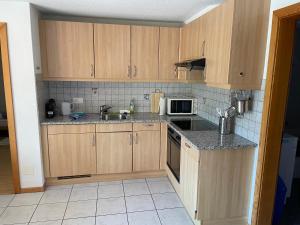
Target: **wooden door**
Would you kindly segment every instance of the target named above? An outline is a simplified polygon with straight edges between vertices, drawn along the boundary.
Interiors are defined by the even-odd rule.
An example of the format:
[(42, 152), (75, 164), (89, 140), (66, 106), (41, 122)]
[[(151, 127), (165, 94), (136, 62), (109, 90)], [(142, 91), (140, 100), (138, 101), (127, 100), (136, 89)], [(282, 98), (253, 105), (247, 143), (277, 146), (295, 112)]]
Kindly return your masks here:
[(158, 80), (158, 72), (159, 40), (159, 27), (147, 26), (131, 26), (131, 53), (132, 79), (137, 80), (143, 80), (147, 81), (154, 80)]
[(95, 79), (116, 80), (123, 80), (130, 79), (130, 25), (100, 24), (94, 24), (94, 37), (95, 59)]
[(176, 71), (175, 63), (179, 61), (179, 49), (180, 29), (178, 28), (160, 27), (159, 51), (159, 80), (178, 80), (177, 69)]
[(134, 172), (143, 171), (150, 171), (159, 170), (160, 166), (160, 131), (139, 131), (133, 133), (133, 139), (134, 143), (133, 148), (133, 170)]
[(190, 36), (191, 30), (191, 24), (188, 24), (181, 28), (180, 29), (180, 46), (179, 55), (180, 61), (182, 61), (186, 60), (191, 59), (191, 34)]
[(49, 153), (50, 169), (51, 177), (72, 176), (77, 175), (96, 174), (96, 142), (94, 133), (83, 133), (81, 134), (62, 134), (48, 135)]
[(118, 132), (114, 133), (97, 133), (97, 173), (100, 174), (126, 173), (132, 172), (132, 132)]
[(198, 180), (199, 162), (199, 150), (196, 150), (191, 147), (185, 140), (183, 140), (181, 148), (180, 178), (181, 190), (181, 198), (183, 202), (183, 203), (192, 219), (195, 219), (197, 207)]
[(64, 21), (48, 21), (46, 20), (41, 22), (42, 30), (43, 33), (41, 42), (44, 53), (42, 55), (47, 58), (42, 60), (47, 62), (46, 71), (43, 70), (43, 74), (44, 78), (51, 78), (71, 80), (74, 79), (94, 79), (94, 64), (93, 41), (93, 24), (89, 23), (72, 22)]

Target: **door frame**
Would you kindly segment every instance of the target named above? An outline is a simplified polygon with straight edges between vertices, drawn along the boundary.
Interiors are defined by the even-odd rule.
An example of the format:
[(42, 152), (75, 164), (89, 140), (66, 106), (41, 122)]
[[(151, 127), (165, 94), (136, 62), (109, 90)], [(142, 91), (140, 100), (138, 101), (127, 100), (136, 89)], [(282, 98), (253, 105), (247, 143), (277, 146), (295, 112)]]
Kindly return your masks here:
[(13, 103), (12, 87), (11, 82), (10, 68), (9, 57), (8, 44), (7, 31), (7, 27), (6, 23), (0, 22), (0, 41), (2, 61), (3, 74), (4, 88), (6, 104), (7, 116), (8, 127), (9, 133), (9, 139), (11, 159), (12, 169), (12, 173), (14, 189), (15, 193), (20, 193), (21, 189), (20, 184), (18, 154), (16, 139), (15, 121)]
[(252, 225), (270, 225), (272, 222), (272, 218), (274, 205), (281, 148), (281, 144), (282, 134), (284, 126), (286, 107), (288, 95), (294, 41), (295, 25), (296, 19), (299, 19), (300, 11), (300, 2), (293, 5), (274, 11), (272, 19), (272, 28), (269, 55), (268, 68), (266, 84), (263, 111), (261, 129), (257, 168), (253, 209), (252, 214)]

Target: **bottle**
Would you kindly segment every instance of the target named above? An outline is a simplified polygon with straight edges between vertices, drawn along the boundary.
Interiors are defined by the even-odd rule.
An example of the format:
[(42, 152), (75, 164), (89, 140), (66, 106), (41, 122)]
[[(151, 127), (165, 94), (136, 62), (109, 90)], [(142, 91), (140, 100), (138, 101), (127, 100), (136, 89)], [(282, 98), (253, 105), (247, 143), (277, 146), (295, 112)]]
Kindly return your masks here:
[(130, 114), (133, 114), (135, 110), (134, 99), (131, 99), (129, 107)]

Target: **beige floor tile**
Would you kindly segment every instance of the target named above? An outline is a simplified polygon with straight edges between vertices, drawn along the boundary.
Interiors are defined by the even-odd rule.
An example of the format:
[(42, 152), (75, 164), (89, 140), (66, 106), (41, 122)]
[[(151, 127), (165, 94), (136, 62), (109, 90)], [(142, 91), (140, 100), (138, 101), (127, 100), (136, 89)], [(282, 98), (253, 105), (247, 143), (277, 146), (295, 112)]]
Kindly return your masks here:
[(118, 215), (114, 215), (100, 216), (96, 217), (96, 225), (128, 225), (127, 219), (127, 215), (125, 214), (116, 214)]
[(158, 212), (162, 225), (193, 225), (193, 223), (190, 218), (185, 209), (183, 208), (178, 208), (174, 209), (170, 209), (158, 210)]
[(19, 194), (15, 195), (14, 199), (13, 199), (9, 205), (12, 206), (32, 205), (37, 205), (39, 202), (43, 194), (43, 192), (38, 192), (36, 193), (31, 193)]
[(167, 176), (163, 176), (163, 177), (147, 178), (146, 177), (146, 181), (149, 182), (155, 182), (164, 181), (169, 182), (169, 180)]
[(123, 188), (122, 184), (116, 184), (114, 185), (109, 185), (99, 186), (98, 191), (98, 198), (108, 198), (119, 197), (123, 197), (124, 195)]
[(165, 193), (163, 194), (153, 194), (152, 197), (154, 201), (154, 203), (156, 207), (156, 209), (163, 209), (172, 208), (183, 207), (183, 206), (177, 194), (175, 193)]
[(95, 187), (77, 188), (73, 188), (72, 193), (71, 191), (70, 201), (90, 200), (98, 199), (97, 198), (97, 194), (98, 188), (97, 186)]
[(11, 202), (15, 195), (0, 195), (0, 207), (4, 207), (8, 206), (10, 202)]
[(121, 180), (117, 181), (103, 181), (99, 182), (99, 186), (110, 185), (116, 185), (119, 184), (117, 185), (122, 184), (122, 181)]
[(123, 197), (119, 197), (121, 198), (115, 198), (99, 199), (97, 203), (97, 215), (104, 215), (115, 214), (119, 214), (126, 213), (126, 210), (125, 201)]
[(55, 203), (57, 203), (68, 202), (71, 191), (71, 189), (62, 189), (58, 190), (49, 190), (45, 192), (40, 202), (40, 204)]
[(96, 182), (92, 183), (86, 183), (78, 184), (74, 184), (73, 188), (75, 189), (80, 188), (85, 188), (94, 187), (98, 187), (98, 183)]
[(170, 182), (163, 181), (160, 181), (156, 182), (148, 182), (149, 187), (150, 191), (152, 194), (159, 193), (164, 193), (175, 192)]
[(54, 203), (52, 204), (47, 204), (39, 205), (36, 210), (31, 220), (31, 222), (37, 222), (53, 220), (62, 220), (66, 209), (67, 203)]
[(63, 225), (95, 225), (95, 217), (87, 217), (85, 218), (69, 219), (64, 220), (62, 224)]
[[(145, 212), (140, 212), (128, 213), (128, 217), (129, 225), (161, 225), (156, 211), (143, 211)], [(184, 223), (183, 225), (185, 225)]]
[(28, 223), (33, 214), (35, 209), (36, 209), (36, 205), (31, 205), (33, 206), (28, 206), (10, 207), (6, 208), (2, 215), (0, 217), (0, 224), (13, 224), (24, 223)]
[(76, 218), (83, 217), (94, 217), (96, 214), (96, 200), (88, 200), (86, 201), (81, 201), (73, 202), (69, 202), (67, 208), (64, 219)]
[(133, 212), (151, 210), (155, 210), (154, 204), (152, 199), (151, 196), (152, 195), (141, 195), (137, 196), (133, 196), (125, 197), (127, 210), (129, 212)]
[(51, 221), (37, 222), (32, 222), (28, 224), (30, 225), (61, 225), (62, 221), (63, 220), (53, 220), (55, 221)]
[(128, 184), (124, 184), (124, 188), (125, 196), (138, 195), (146, 194), (150, 194), (148, 187), (146, 183), (126, 183)]
[(47, 186), (46, 190), (55, 190), (68, 189), (72, 189), (73, 185), (54, 185), (52, 186)]
[(132, 183), (143, 183), (147, 181), (144, 179), (129, 179), (127, 180), (123, 180), (124, 185), (125, 184)]

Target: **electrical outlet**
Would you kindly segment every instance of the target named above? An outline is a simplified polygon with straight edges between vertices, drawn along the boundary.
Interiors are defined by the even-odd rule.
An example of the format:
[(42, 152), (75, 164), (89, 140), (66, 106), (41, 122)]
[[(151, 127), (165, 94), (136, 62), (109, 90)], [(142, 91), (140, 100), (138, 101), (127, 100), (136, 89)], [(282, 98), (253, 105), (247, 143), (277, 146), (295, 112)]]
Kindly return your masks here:
[(83, 98), (73, 98), (73, 103), (78, 104), (83, 104)]

